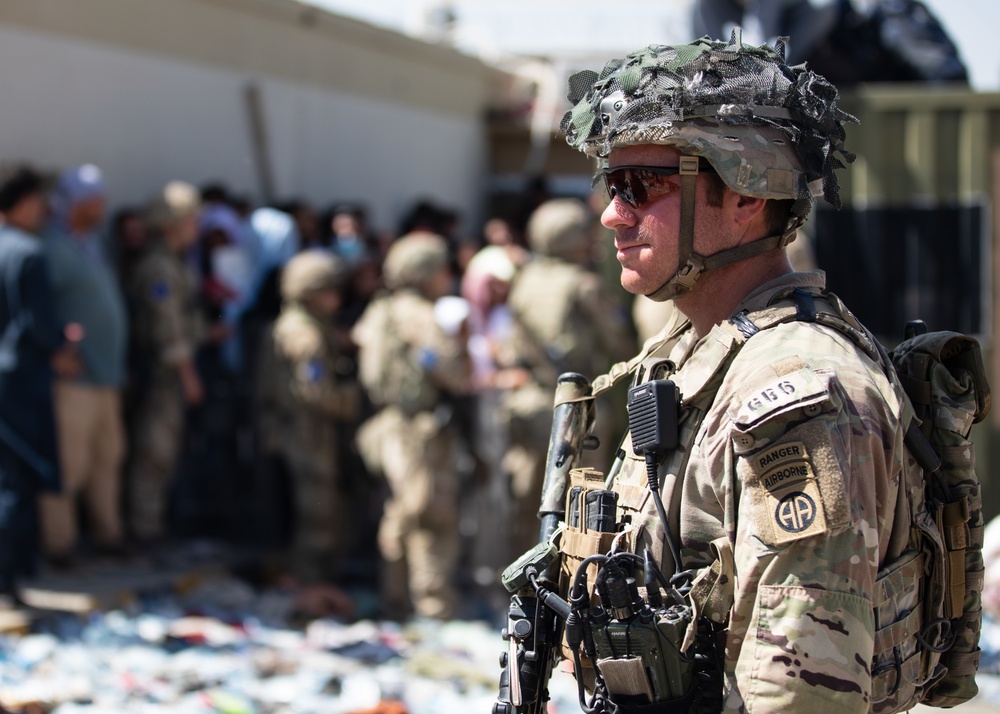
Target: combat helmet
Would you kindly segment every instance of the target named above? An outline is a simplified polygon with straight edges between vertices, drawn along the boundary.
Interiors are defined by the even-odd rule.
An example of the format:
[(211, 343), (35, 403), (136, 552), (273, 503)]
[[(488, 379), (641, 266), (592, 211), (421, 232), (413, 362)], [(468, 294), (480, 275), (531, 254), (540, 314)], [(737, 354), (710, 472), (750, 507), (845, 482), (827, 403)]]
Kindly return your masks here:
[(527, 225), (526, 234), (531, 249), (540, 254), (566, 259), (571, 259), (591, 240), (594, 216), (591, 210), (580, 200), (569, 198), (547, 200), (532, 213)]
[(181, 181), (170, 181), (163, 188), (147, 205), (144, 214), (144, 220), (148, 227), (155, 231), (162, 231), (172, 223), (197, 214), (201, 208), (201, 200), (198, 190), (191, 184)]
[(388, 251), (383, 266), (383, 275), (386, 286), (392, 290), (408, 288), (419, 290), (449, 262), (448, 246), (444, 238), (434, 233), (423, 231), (417, 231), (406, 234), (393, 242)]
[(281, 273), (280, 288), (282, 298), (288, 301), (300, 301), (310, 293), (326, 289), (341, 289), (346, 281), (348, 272), (344, 261), (327, 251), (320, 249), (304, 251), (296, 255), (286, 264)]
[[(573, 105), (560, 124), (569, 144), (598, 160), (600, 169), (606, 168), (609, 155), (616, 148), (644, 144), (669, 144), (680, 151), (681, 206), (678, 267), (672, 279), (648, 296), (661, 302), (691, 289), (702, 272), (746, 259), (790, 242), (811, 208), (817, 194), (839, 209), (839, 186), (834, 170), (845, 167), (836, 154), (851, 162), (855, 156), (844, 149), (844, 123), (858, 120), (836, 107), (837, 89), (803, 65), (791, 67), (784, 60), (785, 41), (779, 39), (774, 47), (744, 45), (737, 31), (728, 43), (703, 38), (685, 46), (652, 45), (607, 63), (602, 72), (582, 71), (570, 77), (568, 98)], [(781, 233), (705, 257), (693, 251), (694, 187), (701, 160), (707, 161), (728, 187), (740, 194), (763, 199), (792, 199), (789, 221)]]

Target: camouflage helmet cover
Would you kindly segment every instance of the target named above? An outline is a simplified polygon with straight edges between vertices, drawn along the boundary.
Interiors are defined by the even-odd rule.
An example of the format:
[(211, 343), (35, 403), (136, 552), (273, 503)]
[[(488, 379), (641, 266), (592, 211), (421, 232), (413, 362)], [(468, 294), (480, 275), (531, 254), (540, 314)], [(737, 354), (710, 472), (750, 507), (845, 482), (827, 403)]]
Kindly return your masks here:
[(149, 202), (143, 215), (146, 223), (152, 230), (162, 230), (174, 223), (190, 216), (196, 215), (201, 210), (201, 202), (198, 190), (191, 184), (181, 181), (171, 181)]
[(383, 266), (383, 274), (386, 285), (391, 289), (411, 288), (419, 290), (432, 277), (448, 264), (449, 260), (448, 246), (444, 238), (434, 233), (423, 231), (417, 231), (405, 235), (396, 240), (389, 248)]
[(579, 249), (589, 243), (594, 222), (594, 215), (581, 200), (569, 198), (547, 200), (533, 212), (527, 224), (527, 236), (531, 249), (540, 254), (566, 259), (572, 258)]
[(575, 105), (563, 118), (561, 126), (569, 144), (605, 163), (613, 148), (641, 144), (669, 144), (684, 153), (705, 157), (734, 192), (759, 198), (796, 199), (794, 213), (803, 218), (812, 205), (812, 196), (821, 193), (830, 204), (840, 207), (839, 187), (834, 170), (843, 166), (836, 153), (850, 162), (855, 156), (843, 149), (844, 123), (858, 120), (836, 107), (837, 90), (822, 77), (801, 66), (789, 67), (784, 60), (784, 43), (779, 40), (775, 47), (744, 45), (735, 31), (729, 43), (703, 38), (685, 46), (652, 45), (608, 63), (600, 74), (588, 70), (571, 76), (568, 98)]
[(283, 268), (280, 281), (280, 290), (283, 299), (291, 301), (301, 300), (308, 294), (327, 289), (339, 289), (344, 286), (347, 276), (347, 268), (343, 260), (324, 250), (319, 249), (302, 252), (296, 255)]

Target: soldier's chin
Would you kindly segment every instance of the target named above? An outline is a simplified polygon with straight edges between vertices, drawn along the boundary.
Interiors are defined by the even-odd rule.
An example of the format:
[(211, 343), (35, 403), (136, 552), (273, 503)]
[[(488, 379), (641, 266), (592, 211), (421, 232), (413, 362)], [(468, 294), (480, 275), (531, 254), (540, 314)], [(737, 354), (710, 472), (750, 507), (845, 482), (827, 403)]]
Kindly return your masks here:
[(640, 295), (647, 295), (660, 289), (666, 282), (669, 278), (661, 280), (644, 275), (633, 270), (623, 267), (620, 278), (620, 282), (623, 288), (631, 294)]

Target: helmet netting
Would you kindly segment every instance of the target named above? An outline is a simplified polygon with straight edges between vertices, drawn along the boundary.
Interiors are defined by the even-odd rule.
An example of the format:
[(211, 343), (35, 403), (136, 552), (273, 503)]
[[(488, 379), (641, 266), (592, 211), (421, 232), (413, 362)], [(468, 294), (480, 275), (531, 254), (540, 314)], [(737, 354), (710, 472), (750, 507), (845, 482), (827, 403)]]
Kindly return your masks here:
[[(588, 70), (571, 76), (569, 98), (575, 106), (564, 116), (561, 127), (571, 145), (604, 160), (616, 146), (638, 143), (674, 143), (670, 138), (699, 118), (713, 118), (720, 127), (774, 127), (781, 130), (787, 140), (786, 146), (769, 146), (764, 154), (753, 156), (762, 169), (779, 168), (802, 174), (804, 179), (795, 182), (789, 198), (809, 200), (808, 184), (821, 179), (826, 200), (839, 208), (839, 184), (833, 171), (844, 166), (836, 154), (851, 162), (855, 156), (843, 148), (845, 121), (858, 121), (836, 107), (837, 91), (828, 81), (803, 66), (789, 67), (784, 60), (784, 45), (780, 40), (776, 47), (743, 45), (736, 32), (728, 44), (704, 38), (686, 46), (653, 45), (607, 63), (600, 75)], [(702, 154), (718, 165), (718, 155), (743, 149), (731, 149), (732, 137), (719, 136), (716, 155)]]

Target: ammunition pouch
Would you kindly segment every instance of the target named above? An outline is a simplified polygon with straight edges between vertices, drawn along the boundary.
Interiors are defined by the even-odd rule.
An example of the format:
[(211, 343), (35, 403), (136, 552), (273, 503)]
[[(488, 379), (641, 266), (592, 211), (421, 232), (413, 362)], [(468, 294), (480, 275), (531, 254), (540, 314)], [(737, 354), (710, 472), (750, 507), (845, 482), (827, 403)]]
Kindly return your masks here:
[[(600, 502), (604, 494), (617, 495), (604, 489), (604, 473), (588, 468), (578, 468), (570, 472), (570, 482), (566, 500), (566, 527), (560, 537), (560, 550), (561, 554), (559, 592), (567, 593), (582, 562), (588, 557), (608, 552), (611, 548), (616, 535), (617, 516), (615, 510), (611, 511), (610, 527), (608, 523), (605, 503)], [(588, 567), (587, 575), (591, 590), (597, 574), (597, 565), (593, 564)], [(593, 665), (584, 653), (582, 664), (591, 678)], [(574, 655), (564, 639), (562, 648), (564, 657), (571, 660)]]
[[(561, 536), (560, 590), (567, 594), (572, 614), (567, 618), (563, 642), (563, 655), (574, 662), (574, 671), (583, 688), (592, 692), (593, 701), (606, 700), (618, 714), (652, 714), (659, 711), (696, 712), (718, 711), (720, 705), (722, 667), (716, 646), (718, 627), (706, 618), (697, 616), (686, 591), (674, 590), (647, 556), (646, 560), (616, 546), (626, 533), (618, 528), (617, 493), (605, 489), (604, 473), (588, 468), (578, 468), (570, 472), (566, 503), (566, 524)], [(636, 573), (644, 571), (644, 587), (637, 583)]]

